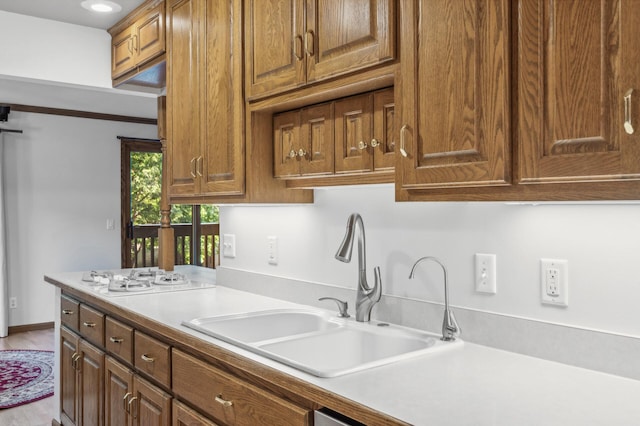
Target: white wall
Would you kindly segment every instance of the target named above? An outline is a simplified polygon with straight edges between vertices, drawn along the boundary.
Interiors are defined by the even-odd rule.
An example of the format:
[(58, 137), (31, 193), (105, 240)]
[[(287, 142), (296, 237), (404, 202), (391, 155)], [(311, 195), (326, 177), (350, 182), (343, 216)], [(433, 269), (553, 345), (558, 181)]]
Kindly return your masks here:
[[(3, 133), (5, 180), (9, 297), (18, 297), (18, 308), (10, 310), (9, 326), (47, 322), (54, 320), (54, 287), (43, 282), (43, 275), (48, 272), (120, 267), (120, 144), (117, 135), (148, 138), (156, 137), (156, 126), (18, 112), (11, 112), (9, 120), (3, 127), (24, 130), (21, 135)], [(115, 219), (115, 230), (106, 230), (106, 219)]]
[[(496, 203), (394, 203), (394, 188), (388, 185), (315, 190), (315, 205), (257, 207), (229, 206), (220, 208), (221, 232), (235, 234), (237, 241), (237, 258), (221, 258), (222, 266), (271, 275), (338, 286), (355, 288), (357, 272), (355, 247), (352, 263), (344, 264), (334, 259), (335, 251), (342, 240), (348, 215), (358, 211), (364, 219), (367, 241), (367, 263), (369, 280), (373, 280), (372, 267), (381, 266), (385, 293), (438, 302), (443, 300), (442, 273), (433, 263), (422, 264), (417, 271), (416, 279), (409, 280), (408, 275), (413, 262), (422, 256), (431, 255), (441, 258), (448, 266), (451, 305), (490, 312), (640, 337), (640, 204), (609, 204), (519, 205)], [(566, 258), (569, 262), (569, 307), (561, 308), (540, 304), (539, 258)], [(497, 253), (498, 289), (497, 295), (476, 294), (473, 287), (474, 253)], [(267, 238), (271, 234), (279, 237), (279, 263), (276, 267), (267, 263)]]
[(0, 75), (87, 86), (111, 88), (110, 65), (110, 35), (104, 30), (69, 24), (0, 11), (0, 39), (2, 43), (0, 50)]

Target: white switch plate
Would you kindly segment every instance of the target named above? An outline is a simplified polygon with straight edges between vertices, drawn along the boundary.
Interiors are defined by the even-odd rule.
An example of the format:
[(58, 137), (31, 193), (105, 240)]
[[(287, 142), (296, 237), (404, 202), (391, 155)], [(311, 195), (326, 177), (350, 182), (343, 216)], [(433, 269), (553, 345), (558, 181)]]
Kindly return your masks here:
[(235, 234), (223, 234), (223, 256), (229, 258), (236, 258), (236, 245)]
[(541, 299), (542, 303), (547, 304), (564, 307), (568, 306), (568, 261), (559, 259), (540, 259), (541, 271), (540, 279), (541, 285)]
[(496, 254), (489, 254), (475, 253), (475, 290), (478, 292), (492, 294), (496, 294), (497, 290), (496, 269)]
[(115, 228), (115, 220), (113, 219), (107, 219), (106, 222), (106, 229), (109, 230), (114, 230)]
[(277, 236), (267, 236), (267, 249), (268, 263), (274, 265), (278, 265), (278, 240)]
[(17, 297), (10, 297), (9, 300), (9, 308), (12, 309), (16, 309), (18, 305), (17, 304)]

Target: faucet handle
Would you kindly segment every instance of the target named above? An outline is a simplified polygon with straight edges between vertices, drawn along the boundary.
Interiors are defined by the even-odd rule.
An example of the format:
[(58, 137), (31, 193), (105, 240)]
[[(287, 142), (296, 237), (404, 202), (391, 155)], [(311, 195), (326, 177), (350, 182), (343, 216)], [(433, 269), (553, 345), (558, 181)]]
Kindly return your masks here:
[(320, 301), (328, 300), (332, 300), (335, 301), (338, 306), (339, 312), (339, 317), (345, 318), (349, 318), (350, 316), (347, 311), (348, 309), (348, 303), (339, 299), (331, 297), (324, 297), (317, 299)]

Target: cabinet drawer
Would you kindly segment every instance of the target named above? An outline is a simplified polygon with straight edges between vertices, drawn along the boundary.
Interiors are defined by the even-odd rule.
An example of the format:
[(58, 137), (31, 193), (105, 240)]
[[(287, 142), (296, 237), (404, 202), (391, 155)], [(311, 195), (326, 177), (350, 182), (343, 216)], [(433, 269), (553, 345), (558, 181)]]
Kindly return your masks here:
[(144, 373), (155, 380), (159, 383), (167, 388), (171, 388), (171, 380), (170, 362), (171, 350), (170, 346), (159, 341), (143, 333), (136, 330), (134, 333), (135, 338), (134, 349), (135, 353), (134, 360), (134, 365), (136, 369)]
[(81, 335), (91, 342), (101, 347), (104, 347), (104, 323), (105, 315), (98, 311), (85, 305), (81, 304), (79, 310), (80, 314), (79, 321), (79, 330)]
[(105, 324), (106, 333), (105, 334), (105, 347), (108, 352), (118, 357), (129, 364), (132, 364), (133, 348), (133, 337), (134, 333), (133, 328), (122, 323), (110, 317), (106, 317)]
[[(204, 362), (184, 353), (173, 349), (173, 389), (176, 394), (219, 422), (230, 425), (255, 425), (259, 424), (298, 425), (310, 425), (310, 411), (298, 406), (279, 397), (230, 375)], [(193, 383), (198, 383), (197, 388)]]
[(61, 299), (61, 323), (69, 328), (79, 332), (79, 302), (68, 297), (62, 294)]

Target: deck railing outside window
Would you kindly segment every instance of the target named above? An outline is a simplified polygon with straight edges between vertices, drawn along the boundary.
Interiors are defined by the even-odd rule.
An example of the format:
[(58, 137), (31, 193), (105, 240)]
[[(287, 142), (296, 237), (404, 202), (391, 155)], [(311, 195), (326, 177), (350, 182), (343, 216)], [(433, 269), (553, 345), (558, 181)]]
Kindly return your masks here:
[[(159, 224), (154, 224), (150, 225), (139, 225), (133, 226), (132, 249), (133, 268), (157, 266), (159, 245), (158, 242), (158, 234)], [(219, 224), (215, 223), (202, 223), (201, 227), (200, 250), (200, 261), (197, 263), (204, 267), (215, 268), (219, 263)], [(174, 230), (175, 246), (175, 265), (192, 264), (191, 246), (192, 230), (192, 224), (171, 224)]]

